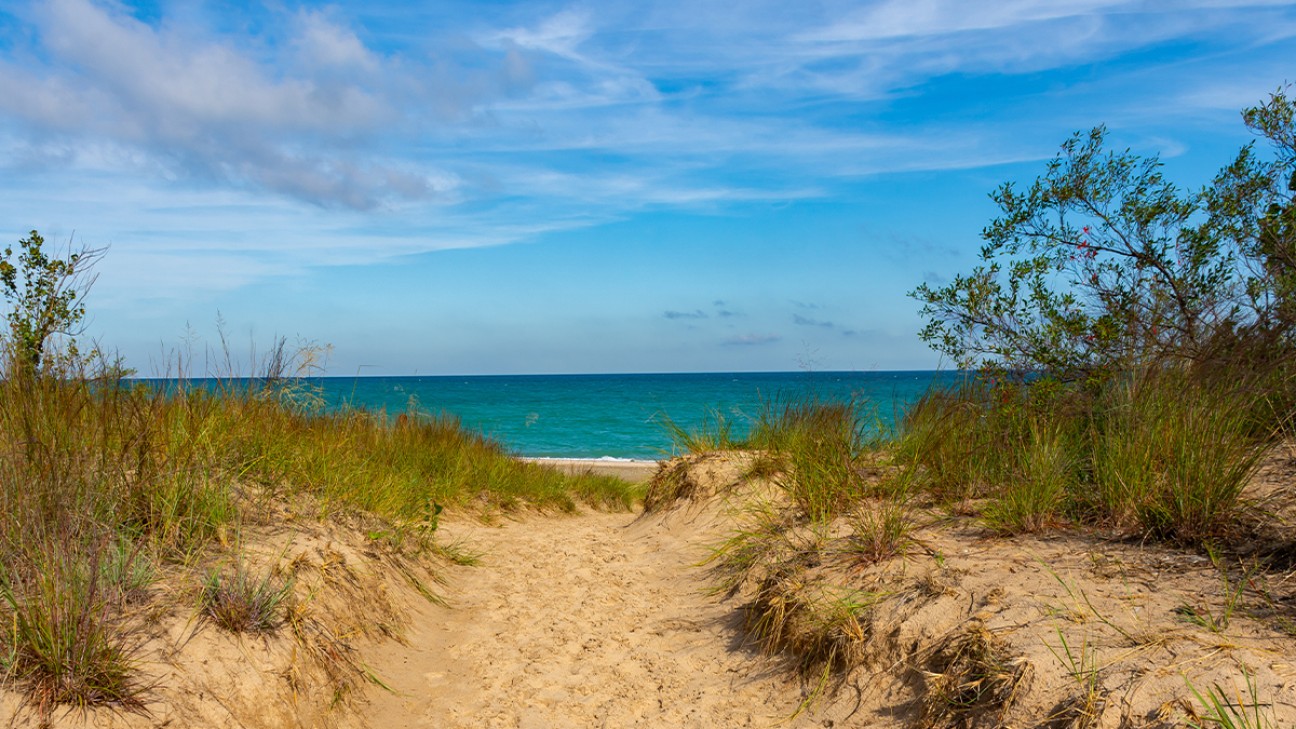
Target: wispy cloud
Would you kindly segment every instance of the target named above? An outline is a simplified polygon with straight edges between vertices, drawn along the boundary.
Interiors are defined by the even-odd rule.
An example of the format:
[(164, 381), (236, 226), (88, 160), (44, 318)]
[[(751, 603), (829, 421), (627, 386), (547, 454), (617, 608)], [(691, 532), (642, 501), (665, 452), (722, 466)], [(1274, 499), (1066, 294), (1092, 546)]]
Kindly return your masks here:
[(794, 314), (793, 319), (794, 324), (801, 326), (818, 327), (828, 329), (832, 329), (836, 327), (835, 323), (831, 321), (815, 319), (803, 316), (798, 314)]
[(664, 318), (672, 320), (695, 320), (708, 318), (708, 314), (701, 310), (697, 310), (690, 312), (685, 312), (670, 310), (663, 313)]
[[(1078, 126), (1145, 110), (1230, 109), (1255, 101), (1282, 80), (1296, 33), (1296, 11), (1290, 3), (1213, 0), (1062, 0), (1046, 3), (1011, 0), (989, 6), (946, 0), (884, 0), (810, 5), (790, 14), (783, 3), (668, 0), (567, 5), (445, 3), (414, 9), (400, 2), (340, 3), (319, 11), (275, 4), (248, 9), (256, 19), (217, 21), (229, 11), (213, 3), (164, 1), (147, 14), (115, 0), (17, 0), (0, 8), (8, 36), (0, 46), (0, 170), (16, 180), (0, 213), (57, 220), (72, 229), (94, 214), (105, 236), (121, 239), (115, 256), (220, 258), (201, 286), (244, 285), (238, 261), (254, 276), (276, 276), (320, 265), (346, 265), (447, 248), (506, 244), (665, 210), (709, 214), (765, 204), (857, 200), (859, 182), (890, 174), (970, 170), (1051, 156), (1060, 137)], [(945, 255), (946, 246), (907, 233), (897, 244), (909, 255)], [(969, 92), (979, 81), (1025, 89), (1013, 104)], [(717, 304), (706, 312), (718, 319), (740, 316), (740, 307)], [(73, 220), (63, 195), (86, 194)], [(1183, 141), (1162, 136), (1158, 150), (1188, 150)], [(143, 227), (166, 239), (166, 247), (140, 240)], [(1046, 83), (1033, 79), (1043, 72), (1065, 74)], [(1124, 83), (1140, 93), (1110, 94)], [(1273, 79), (1247, 69), (1273, 68)]]
[(770, 344), (781, 341), (784, 337), (774, 334), (748, 333), (723, 340), (722, 344), (726, 346), (758, 346)]

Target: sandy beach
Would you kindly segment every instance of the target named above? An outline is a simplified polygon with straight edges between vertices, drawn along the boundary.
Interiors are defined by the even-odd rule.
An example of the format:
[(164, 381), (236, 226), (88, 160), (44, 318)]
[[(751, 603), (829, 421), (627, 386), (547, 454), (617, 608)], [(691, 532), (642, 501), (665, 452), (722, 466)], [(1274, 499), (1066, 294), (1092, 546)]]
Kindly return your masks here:
[(525, 458), (524, 460), (549, 465), (571, 474), (590, 472), (597, 474), (615, 476), (634, 483), (643, 483), (648, 481), (657, 470), (660, 461), (651, 460), (609, 459), (542, 458), (541, 458)]
[[(795, 529), (769, 535), (751, 584), (718, 594), (714, 549), (780, 500), (770, 481), (750, 480), (751, 453), (692, 455), (667, 464), (566, 460), (565, 469), (612, 468), (635, 479), (659, 472), (689, 485), (679, 499), (653, 510), (497, 514), (486, 520), (458, 513), (440, 524), (437, 541), (468, 559), (408, 561), (373, 550), (373, 531), (362, 522), (312, 523), (281, 513), (246, 535), (247, 559), (294, 576), (298, 593), (287, 626), (277, 634), (239, 636), (194, 619), (183, 601), (155, 615), (139, 659), (158, 677), (143, 714), (106, 708), (57, 716), (57, 726), (382, 727), (574, 727), (925, 727), (1060, 726), (1102, 728), (1201, 725), (1210, 708), (1191, 691), (1209, 692), (1240, 707), (1259, 705), (1268, 726), (1285, 726), (1296, 717), (1287, 580), (1250, 570), (1226, 579), (1206, 555), (1079, 533), (993, 538), (969, 518), (932, 512), (921, 517), (911, 549), (885, 561), (861, 562), (850, 516), (815, 530)], [(1275, 498), (1296, 470), (1296, 447), (1288, 447), (1265, 463), (1249, 491), (1286, 519), (1296, 518), (1296, 503)], [(830, 680), (796, 650), (829, 645), (852, 660)], [(0, 710), (16, 726), (41, 725), (16, 692), (5, 692)], [(777, 620), (781, 650), (769, 651), (757, 631)]]
[(412, 621), (407, 646), (391, 645), (377, 652), (369, 665), (391, 686), (392, 692), (372, 692), (372, 703), (362, 712), (370, 726), (396, 729), (504, 727), (691, 727), (717, 729), (733, 727), (822, 726), (810, 717), (784, 724), (796, 711), (800, 695), (795, 681), (735, 641), (732, 608), (705, 595), (702, 575), (690, 566), (706, 555), (697, 533), (708, 530), (706, 519), (589, 513), (580, 516), (535, 518), (493, 526), (464, 521), (446, 525), (446, 536), (483, 549), (480, 566), (457, 569), (449, 578), (448, 607), (422, 606)]

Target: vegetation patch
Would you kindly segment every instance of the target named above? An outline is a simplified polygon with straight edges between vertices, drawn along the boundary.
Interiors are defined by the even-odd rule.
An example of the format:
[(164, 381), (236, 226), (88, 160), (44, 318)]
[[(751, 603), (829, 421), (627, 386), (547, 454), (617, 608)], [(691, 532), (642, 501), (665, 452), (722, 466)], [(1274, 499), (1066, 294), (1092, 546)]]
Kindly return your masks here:
[(982, 624), (973, 622), (941, 644), (931, 653), (922, 671), (925, 689), (921, 702), (922, 710), (919, 725), (927, 727), (1001, 726), (1006, 713), (1012, 706), (1023, 683), (1030, 675), (1029, 664), (1011, 657), (999, 639)]
[(287, 603), (293, 593), (292, 582), (279, 580), (269, 571), (256, 576), (244, 564), (240, 563), (231, 571), (213, 571), (204, 582), (201, 594), (202, 614), (222, 629), (235, 633), (265, 633), (274, 631), (283, 623), (285, 610), (290, 607)]

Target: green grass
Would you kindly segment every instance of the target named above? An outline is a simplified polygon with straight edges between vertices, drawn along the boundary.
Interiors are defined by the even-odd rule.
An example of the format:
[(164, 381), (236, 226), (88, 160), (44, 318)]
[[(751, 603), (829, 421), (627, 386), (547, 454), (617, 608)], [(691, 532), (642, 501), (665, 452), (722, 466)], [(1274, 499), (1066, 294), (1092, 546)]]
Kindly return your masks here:
[(688, 453), (697, 454), (723, 450), (732, 450), (746, 447), (746, 442), (735, 437), (733, 420), (718, 408), (705, 412), (700, 423), (692, 428), (682, 426), (667, 415), (662, 414), (657, 418), (671, 440), (675, 453)]
[(914, 543), (912, 533), (916, 526), (915, 521), (906, 504), (900, 501), (884, 499), (861, 507), (849, 518), (851, 532), (846, 541), (846, 552), (866, 564), (873, 564), (907, 554)]
[[(880, 440), (867, 438), (858, 403), (851, 402), (812, 402), (767, 403), (743, 440), (734, 437), (732, 423), (719, 412), (710, 413), (697, 428), (688, 431), (667, 418), (664, 423), (677, 448), (697, 455), (721, 450), (747, 450), (756, 452), (744, 479), (769, 479), (785, 491), (810, 520), (823, 521), (843, 513), (871, 492), (864, 466), (865, 455), (877, 450)], [(681, 461), (654, 475), (644, 502), (648, 511), (660, 510), (679, 500), (691, 497), (698, 490), (688, 473), (688, 465)]]
[(1195, 716), (1187, 724), (1194, 729), (1268, 729), (1277, 725), (1272, 718), (1272, 707), (1260, 699), (1258, 685), (1251, 673), (1244, 668), (1242, 672), (1247, 686), (1244, 691), (1235, 686), (1232, 695), (1218, 684), (1214, 685), (1203, 694), (1186, 678), (1188, 688), (1197, 701), (1200, 710), (1193, 712)]
[(1242, 491), (1264, 451), (1265, 441), (1252, 435), (1251, 413), (1255, 410), (1249, 391), (1236, 387), (1207, 388), (1175, 375), (1120, 383), (1101, 400), (1093, 432), (1092, 461), (1095, 503), (1090, 504), (1101, 517), (1121, 525), (1131, 524), (1148, 535), (1185, 543), (1200, 543), (1221, 535), (1234, 521)]
[(140, 710), (145, 688), (135, 669), (133, 636), (118, 618), (118, 602), (101, 567), (103, 552), (82, 554), (74, 547), (68, 550), (50, 549), (32, 557), (28, 565), (7, 565), (0, 591), (6, 615), (2, 633), (6, 651), (4, 662), (7, 675), (27, 689), (28, 699), (42, 715), (61, 705), (76, 707), (111, 704)]
[[(625, 510), (639, 497), (637, 488), (619, 479), (594, 475), (572, 476), (515, 458), (498, 444), (462, 428), (456, 420), (410, 412), (391, 419), (383, 412), (321, 412), (311, 391), (290, 378), (272, 377), (251, 388), (231, 381), (213, 390), (197, 386), (164, 388), (99, 379), (83, 368), (43, 373), (9, 367), (0, 379), (0, 649), (9, 679), (23, 688), (43, 713), (61, 705), (139, 705), (145, 689), (132, 658), (131, 618), (161, 572), (203, 583), (202, 609), (217, 622), (259, 631), (274, 623), (283, 588), (237, 570), (228, 575), (201, 575), (216, 549), (230, 549), (243, 524), (262, 512), (268, 498), (315, 504), (321, 515), (358, 509), (380, 517), (385, 542), (440, 553), (430, 512), (443, 506), (487, 510), (527, 508), (571, 512), (580, 503)], [(250, 617), (241, 622), (232, 616), (242, 610)]]
[(257, 633), (272, 632), (284, 622), (283, 607), (292, 594), (292, 581), (277, 580), (270, 570), (258, 576), (251, 573), (245, 564), (239, 562), (233, 570), (213, 571), (204, 582), (201, 597), (201, 613), (221, 628), (234, 633)]
[[(1246, 379), (1205, 382), (1186, 372), (1168, 369), (1110, 379), (1100, 386), (1039, 381), (1029, 384), (969, 378), (949, 388), (935, 388), (910, 409), (888, 443), (868, 438), (855, 404), (806, 402), (766, 408), (742, 446), (757, 451), (745, 477), (769, 479), (787, 495), (754, 502), (733, 533), (712, 554), (716, 593), (753, 595), (745, 606), (746, 630), (765, 651), (794, 654), (800, 669), (840, 673), (852, 666), (865, 636), (871, 600), (856, 600), (863, 592), (834, 592), (817, 571), (831, 560), (846, 557), (856, 569), (904, 556), (916, 543), (914, 516), (935, 505), (969, 515), (997, 536), (1090, 528), (1200, 548), (1230, 536), (1243, 509), (1242, 492), (1283, 418), (1260, 425), (1277, 404)], [(923, 669), (927, 684), (919, 725), (954, 725), (1000, 716), (1013, 704), (1023, 673), (994, 634), (976, 626), (930, 655)], [(1061, 650), (1081, 691), (1060, 710), (1079, 726), (1095, 723), (1106, 696), (1083, 644), (1077, 656), (1063, 638)], [(1224, 608), (1215, 612), (1196, 604), (1180, 610), (1184, 617), (1213, 630), (1223, 629), (1241, 597), (1240, 584), (1224, 576)], [(665, 466), (654, 509), (697, 489), (685, 461)], [(1117, 626), (1063, 582), (1072, 598), (1136, 646), (1147, 644), (1149, 637)]]
[(979, 512), (988, 529), (1001, 534), (1035, 532), (1063, 525), (1095, 523), (1166, 541), (1199, 545), (1222, 536), (1235, 524), (1241, 505), (1241, 494), (1275, 430), (1264, 433), (1257, 428), (1255, 415), (1267, 406), (1246, 382), (1203, 384), (1182, 371), (1165, 370), (1112, 379), (1099, 392), (1043, 381), (1028, 385), (968, 381), (951, 388), (933, 390), (910, 410), (891, 449), (905, 479), (936, 502), (953, 503), (980, 498)]
[(1037, 421), (1030, 429), (1030, 438), (1019, 446), (1016, 468), (1009, 469), (1004, 481), (992, 490), (993, 497), (983, 510), (983, 521), (991, 530), (1003, 535), (1040, 532), (1058, 524), (1067, 498), (1078, 491), (1078, 462), (1081, 457), (1078, 445), (1063, 428)]
[(820, 522), (841, 513), (870, 493), (862, 469), (862, 457), (873, 444), (866, 439), (859, 406), (853, 402), (823, 402), (811, 400), (803, 403), (788, 403), (781, 406), (768, 404), (754, 426), (748, 441), (751, 447), (773, 454), (781, 468), (771, 470), (775, 482), (781, 486), (810, 519)]
[(1007, 444), (1016, 439), (1017, 426), (1012, 416), (1014, 411), (1005, 406), (985, 384), (972, 380), (947, 388), (934, 387), (906, 412), (892, 447), (895, 462), (903, 467), (916, 487), (939, 502), (950, 503), (981, 495), (1000, 482), (1009, 469)]

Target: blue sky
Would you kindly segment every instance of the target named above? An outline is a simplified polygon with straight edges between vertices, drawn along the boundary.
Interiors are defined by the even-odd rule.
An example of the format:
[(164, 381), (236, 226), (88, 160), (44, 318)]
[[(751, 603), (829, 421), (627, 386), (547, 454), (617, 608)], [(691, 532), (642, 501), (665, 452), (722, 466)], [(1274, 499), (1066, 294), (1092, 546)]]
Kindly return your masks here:
[(940, 361), (915, 335), (921, 324), (908, 292), (924, 280), (940, 282), (973, 264), (981, 229), (996, 212), (986, 195), (1003, 180), (1032, 180), (1070, 133), (1105, 122), (1115, 145), (1162, 156), (1173, 179), (1199, 186), (1250, 137), (1238, 113), (1296, 76), (1296, 4), (1286, 2), (1063, 0), (819, 2), (427, 2), (261, 2), (0, 1), (0, 237), (10, 244), (35, 227), (52, 240), (109, 248), (90, 298), (88, 332), (147, 374), (178, 350), (201, 352), (217, 342), (218, 317), (239, 357), (277, 334), (331, 344), (330, 375), (932, 368)]

